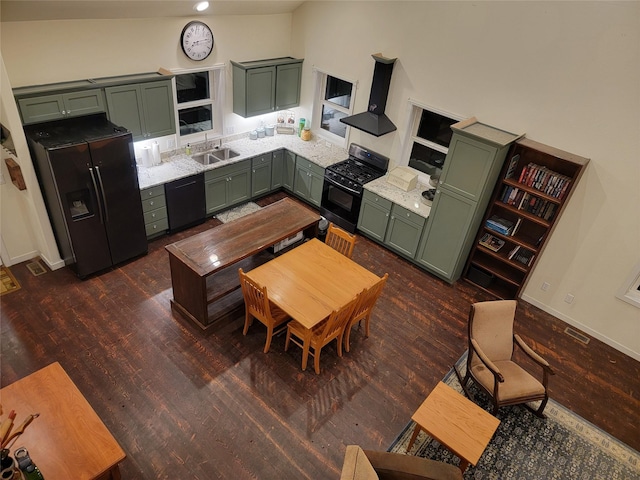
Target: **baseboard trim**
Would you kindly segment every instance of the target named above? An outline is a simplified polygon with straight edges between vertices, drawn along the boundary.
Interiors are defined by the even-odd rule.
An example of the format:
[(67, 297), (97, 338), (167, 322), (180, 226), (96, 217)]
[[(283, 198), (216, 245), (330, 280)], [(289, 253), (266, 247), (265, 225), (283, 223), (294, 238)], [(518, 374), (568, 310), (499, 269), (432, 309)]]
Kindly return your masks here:
[(599, 340), (615, 349), (636, 360), (640, 361), (640, 353), (632, 350), (622, 345), (588, 326), (548, 306), (525, 294), (521, 296), (521, 299), (535, 306), (568, 324), (577, 328), (591, 336)]

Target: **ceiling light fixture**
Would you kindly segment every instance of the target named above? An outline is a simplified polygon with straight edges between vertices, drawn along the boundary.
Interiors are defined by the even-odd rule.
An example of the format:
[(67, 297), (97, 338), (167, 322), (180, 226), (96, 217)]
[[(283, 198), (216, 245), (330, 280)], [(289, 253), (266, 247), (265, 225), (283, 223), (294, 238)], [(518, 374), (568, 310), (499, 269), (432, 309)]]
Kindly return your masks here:
[(209, 2), (205, 1), (203, 1), (198, 3), (197, 3), (194, 8), (196, 11), (201, 12), (206, 10), (209, 6)]

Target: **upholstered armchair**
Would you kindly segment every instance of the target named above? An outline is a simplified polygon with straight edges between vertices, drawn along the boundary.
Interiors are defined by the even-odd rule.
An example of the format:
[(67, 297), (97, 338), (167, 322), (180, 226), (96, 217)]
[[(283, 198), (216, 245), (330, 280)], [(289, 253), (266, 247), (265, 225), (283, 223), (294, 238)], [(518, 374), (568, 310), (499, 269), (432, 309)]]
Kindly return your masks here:
[[(468, 389), (468, 382), (471, 378), (490, 397), (493, 404), (493, 414), (495, 415), (501, 406), (520, 404), (536, 401), (542, 401), (535, 411), (528, 405), (525, 405), (539, 417), (544, 417), (543, 412), (548, 400), (548, 376), (554, 374), (548, 362), (530, 348), (518, 335), (513, 333), (513, 326), (517, 302), (513, 300), (499, 300), (475, 303), (471, 306), (468, 325), (468, 343), (467, 371), (463, 379), (455, 366), (455, 371), (466, 394), (471, 398)], [(512, 360), (514, 349), (516, 345), (542, 369), (542, 382), (535, 378)]]
[(417, 480), (421, 479), (442, 480), (463, 480), (461, 470), (456, 466), (420, 457), (395, 453), (364, 450), (355, 445), (348, 445), (346, 451), (340, 480)]

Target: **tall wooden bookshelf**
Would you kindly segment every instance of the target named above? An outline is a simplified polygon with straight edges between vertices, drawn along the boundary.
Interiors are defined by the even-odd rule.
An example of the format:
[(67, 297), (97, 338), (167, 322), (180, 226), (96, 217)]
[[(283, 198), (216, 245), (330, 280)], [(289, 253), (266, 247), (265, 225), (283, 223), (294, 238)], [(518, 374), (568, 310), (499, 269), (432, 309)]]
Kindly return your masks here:
[(524, 138), (512, 144), (463, 272), (463, 278), (501, 299), (513, 299), (519, 296), (529, 274), (534, 267), (589, 161), (585, 158)]

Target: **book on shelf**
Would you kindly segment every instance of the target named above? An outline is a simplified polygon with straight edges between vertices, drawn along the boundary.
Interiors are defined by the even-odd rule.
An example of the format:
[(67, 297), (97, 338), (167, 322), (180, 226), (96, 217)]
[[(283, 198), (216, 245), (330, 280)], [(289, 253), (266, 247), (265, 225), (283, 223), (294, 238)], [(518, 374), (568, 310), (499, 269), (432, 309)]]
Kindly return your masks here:
[(529, 266), (531, 265), (535, 256), (533, 252), (528, 250), (524, 248), (519, 248), (513, 255), (512, 259), (524, 265)]
[(499, 251), (504, 245), (505, 241), (492, 235), (488, 233), (485, 233), (480, 240), (479, 243), (489, 249), (495, 252)]
[(521, 246), (517, 245), (509, 252), (508, 257), (508, 259), (511, 260), (516, 254), (519, 251), (520, 247)]
[(521, 224), (523, 218), (519, 217), (516, 222), (511, 232), (511, 236), (514, 236), (517, 232)]
[(518, 162), (520, 158), (520, 154), (516, 154), (511, 158), (505, 177), (505, 179), (509, 179), (514, 177)]

